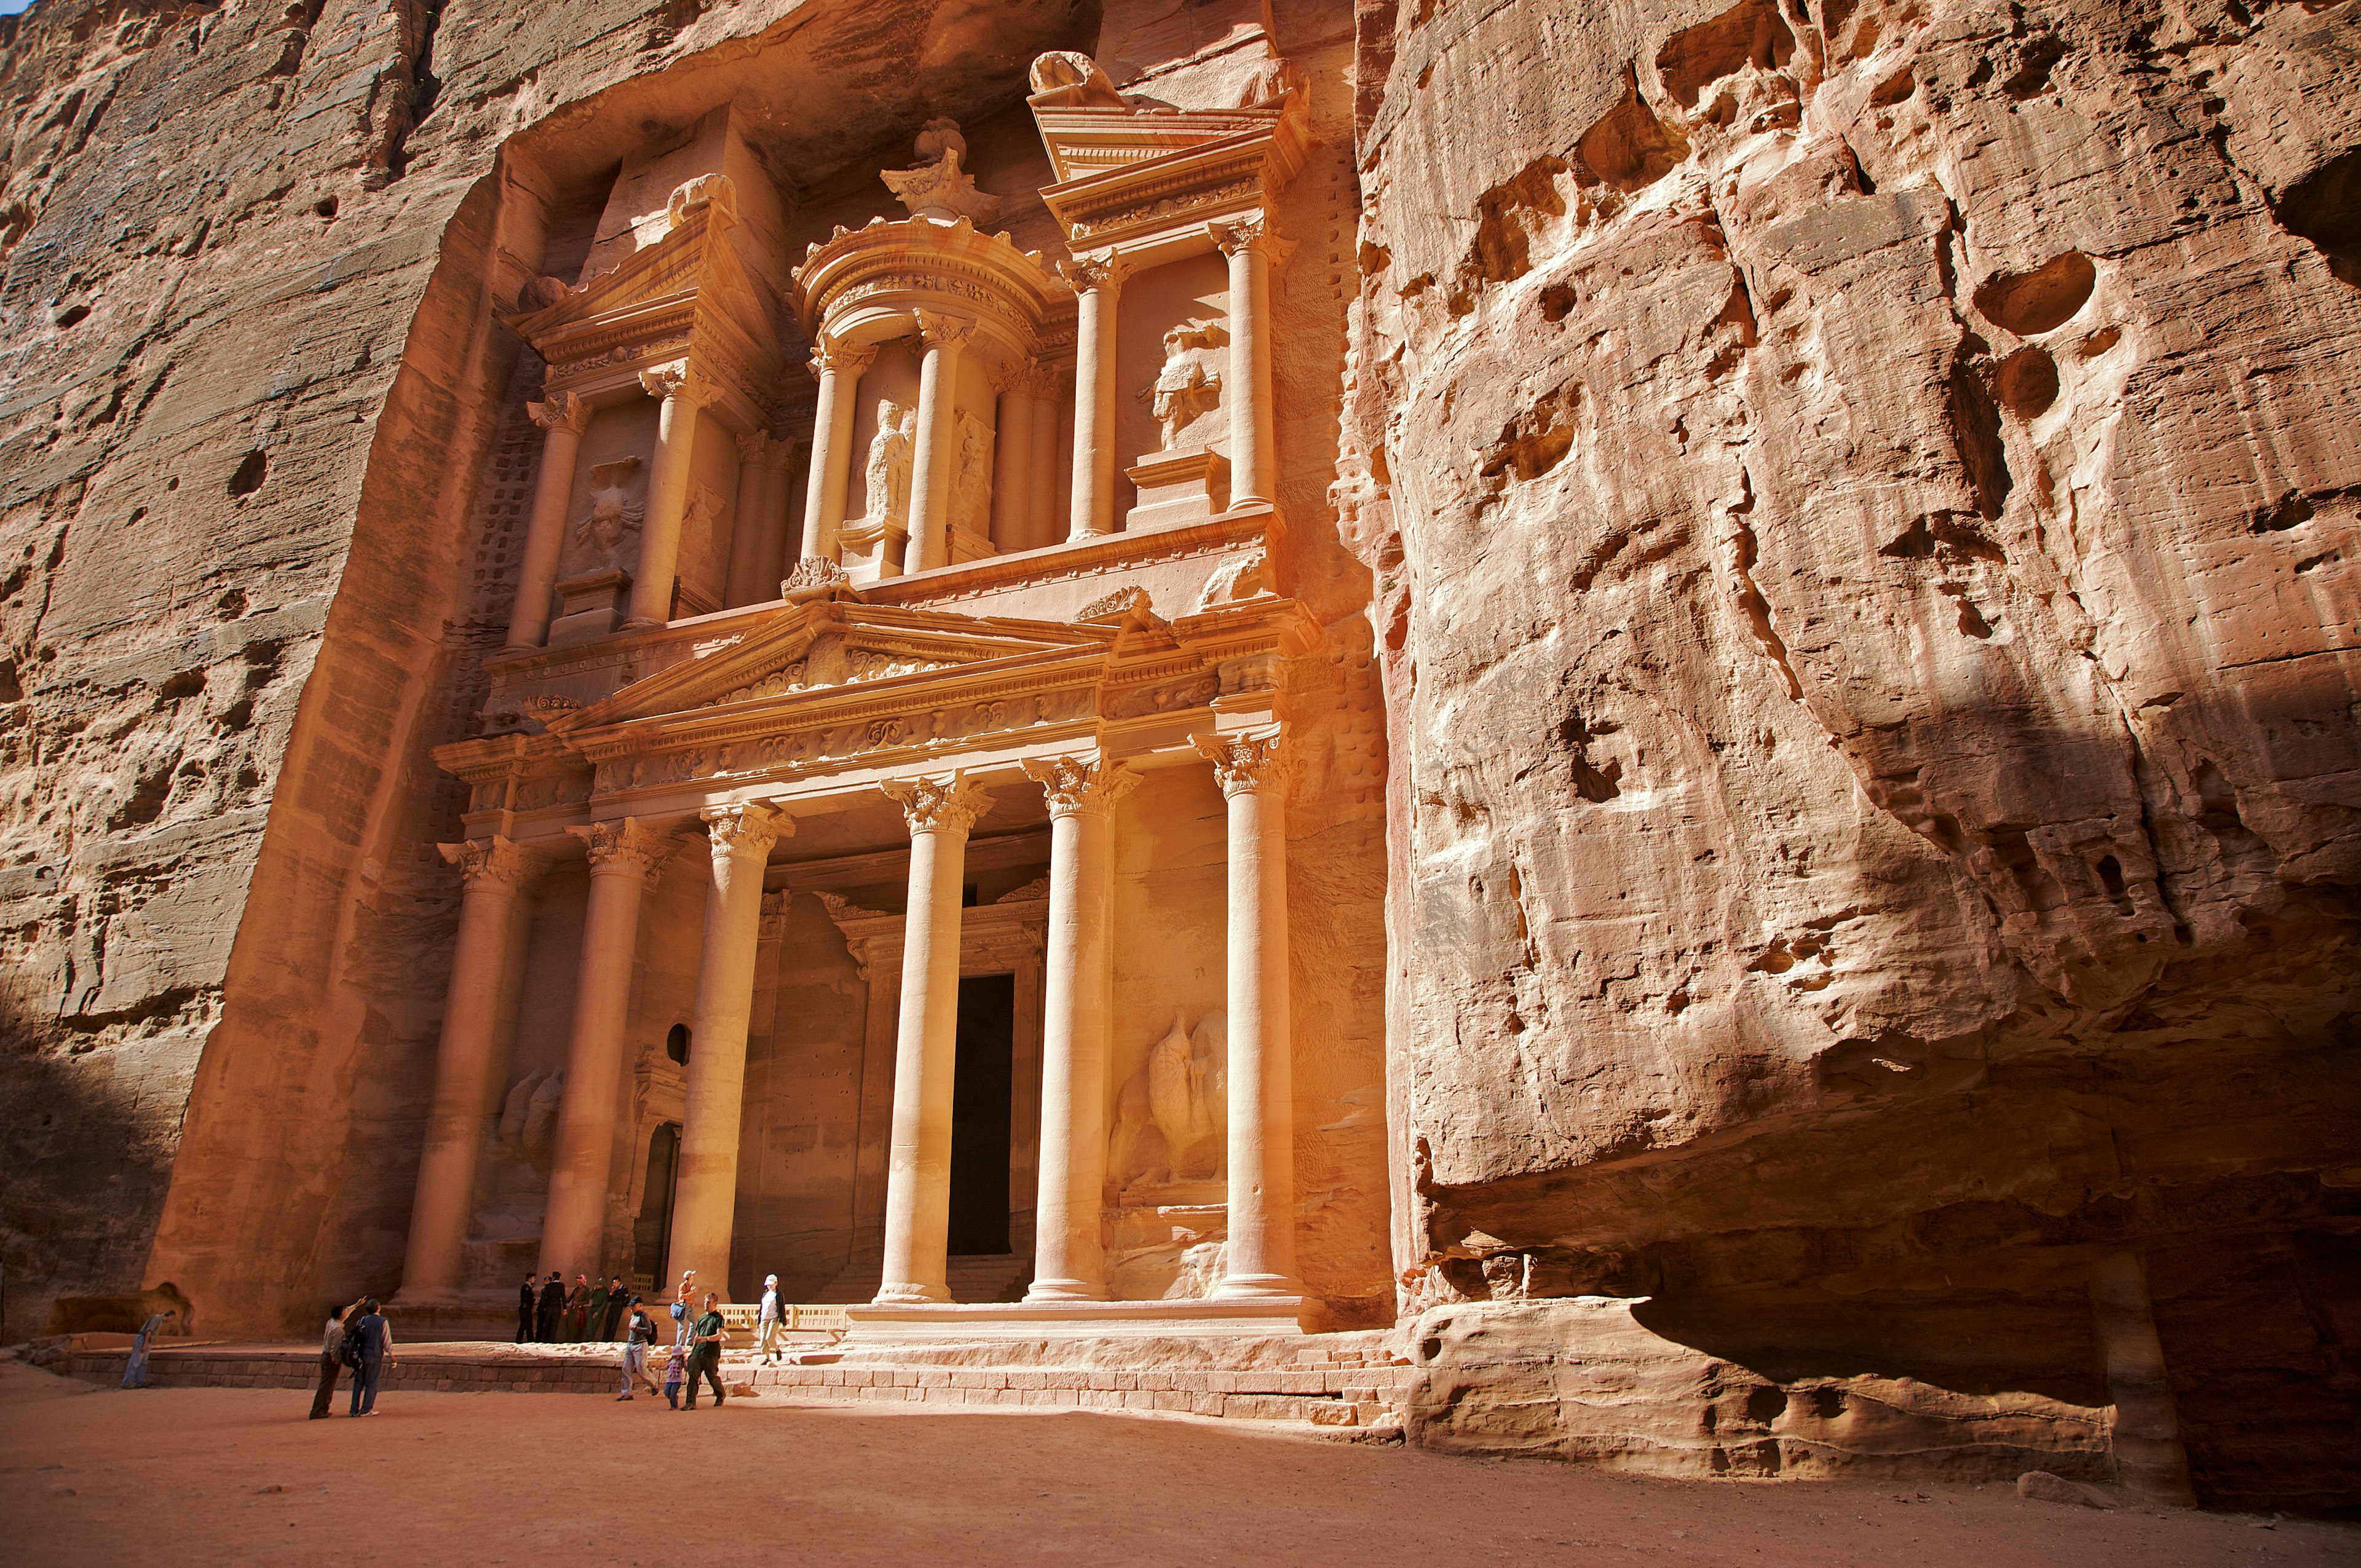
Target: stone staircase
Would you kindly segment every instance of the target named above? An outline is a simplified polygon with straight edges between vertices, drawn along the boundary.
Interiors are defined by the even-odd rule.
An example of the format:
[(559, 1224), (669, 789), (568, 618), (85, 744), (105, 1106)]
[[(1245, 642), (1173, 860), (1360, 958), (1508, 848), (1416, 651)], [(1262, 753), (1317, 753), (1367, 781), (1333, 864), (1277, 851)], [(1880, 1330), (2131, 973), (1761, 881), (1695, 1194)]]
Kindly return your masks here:
[(1011, 1302), (1021, 1300), (1032, 1279), (1032, 1259), (1010, 1254), (995, 1255), (951, 1255), (948, 1260), (946, 1281), (952, 1301), (963, 1303)]

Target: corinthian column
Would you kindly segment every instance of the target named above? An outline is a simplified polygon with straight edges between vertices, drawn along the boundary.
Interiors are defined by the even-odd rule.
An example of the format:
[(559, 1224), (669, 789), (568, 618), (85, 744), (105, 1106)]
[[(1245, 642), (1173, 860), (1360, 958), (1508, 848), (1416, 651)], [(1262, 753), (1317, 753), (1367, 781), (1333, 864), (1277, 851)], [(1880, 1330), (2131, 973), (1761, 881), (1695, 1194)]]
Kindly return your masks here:
[(506, 642), (509, 648), (541, 647), (546, 636), (580, 439), (592, 417), (589, 405), (575, 394), (558, 391), (542, 402), (527, 404), (528, 414), (546, 433)]
[(746, 1049), (762, 916), (763, 881), (769, 852), (778, 838), (793, 830), (792, 821), (765, 805), (709, 808), (703, 814), (711, 847), (711, 872), (693, 1021), (667, 1279), (689, 1268), (728, 1299)]
[(437, 846), (445, 860), (463, 868), (464, 892), (423, 1146), (419, 1166), (401, 1283), (401, 1299), (410, 1303), (452, 1300), (457, 1293), (492, 1069), (499, 1048), (500, 1002), (521, 957), (520, 923), (512, 917), (530, 869), (526, 854), (504, 837)]
[(964, 850), (973, 822), (991, 806), (990, 797), (972, 781), (955, 773), (944, 780), (888, 781), (882, 787), (903, 809), (912, 838), (890, 1145), (880, 1303), (946, 1302), (948, 1209)]
[(626, 629), (662, 626), (669, 620), (683, 523), (691, 476), (691, 462), (697, 411), (716, 395), (711, 385), (684, 363), (642, 372), (639, 379), (647, 394), (660, 400), (658, 433)]
[(1212, 762), (1227, 804), (1227, 1264), (1220, 1297), (1300, 1296), (1295, 1266), (1290, 995), (1280, 732), (1275, 728), (1257, 737), (1197, 738), (1197, 750)]
[(875, 356), (875, 348), (849, 346), (823, 338), (810, 356), (809, 366), (818, 383), (800, 559), (835, 559), (838, 532), (844, 518), (848, 497), (855, 402), (860, 378)]
[(1115, 433), (1117, 411), (1115, 306), (1123, 274), (1118, 263), (1111, 259), (1060, 263), (1060, 270), (1080, 294), (1070, 540), (1078, 541), (1113, 531), (1115, 464)]
[(917, 313), (924, 345), (909, 508), (911, 572), (924, 571), (949, 564), (949, 514), (957, 448), (956, 405), (959, 372), (964, 345), (976, 324), (970, 319), (923, 311)]
[(1043, 1024), (1041, 1118), (1035, 1277), (1027, 1301), (1102, 1299), (1106, 1296), (1101, 1225), (1107, 1139), (1105, 1098), (1112, 1009), (1113, 806), (1138, 783), (1136, 774), (1098, 758), (1026, 762), (1025, 772), (1045, 787), (1052, 820)]
[(1007, 368), (1000, 392), (995, 429), (994, 472), (991, 501), (992, 538), (996, 549), (1005, 554), (1031, 548), (1029, 499), (1035, 367), (1027, 360)]
[(1213, 236), (1228, 260), (1228, 327), (1230, 334), (1227, 388), (1235, 396), (1229, 417), (1233, 507), (1246, 500), (1276, 500), (1274, 417), (1270, 338), (1270, 273), (1281, 253), (1263, 217), (1212, 227)]
[(590, 865), (589, 890), (540, 1255), (538, 1272), (590, 1273), (602, 1267), (601, 1248), (640, 908), (643, 892), (653, 881), (671, 846), (663, 834), (629, 817), (567, 829), (587, 845)]

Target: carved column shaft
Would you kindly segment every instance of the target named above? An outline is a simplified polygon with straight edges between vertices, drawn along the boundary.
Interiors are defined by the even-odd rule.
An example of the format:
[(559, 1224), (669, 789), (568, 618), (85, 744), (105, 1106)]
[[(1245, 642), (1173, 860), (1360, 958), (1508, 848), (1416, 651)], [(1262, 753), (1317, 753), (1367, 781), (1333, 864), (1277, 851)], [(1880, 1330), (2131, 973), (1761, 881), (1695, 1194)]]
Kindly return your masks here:
[(1275, 244), (1259, 219), (1216, 229), (1216, 237), (1228, 260), (1229, 355), (1228, 383), (1235, 400), (1229, 420), (1233, 507), (1245, 500), (1276, 501), (1276, 478), (1272, 365), (1270, 343), (1270, 279)]
[(1257, 1297), (1301, 1295), (1295, 1275), (1291, 1058), (1285, 845), (1279, 733), (1262, 738), (1200, 740), (1198, 748), (1213, 763), (1227, 804), (1227, 1264), (1218, 1295)]
[(762, 916), (763, 877), (771, 848), (793, 825), (770, 807), (755, 805), (705, 811), (711, 848), (711, 869), (687, 1069), (668, 1279), (690, 1269), (728, 1299), (746, 1052)]
[(947, 1241), (964, 849), (972, 824), (992, 804), (980, 787), (954, 773), (950, 780), (895, 781), (883, 787), (903, 807), (912, 838), (888, 1170), (882, 1277), (877, 1302), (946, 1301)]
[(669, 620), (691, 469), (695, 430), (699, 411), (711, 397), (710, 388), (684, 365), (641, 373), (641, 382), (649, 395), (660, 400), (658, 436), (652, 470), (639, 554), (633, 576), (628, 628), (661, 626)]
[(641, 904), (669, 848), (659, 834), (632, 818), (568, 829), (587, 843), (590, 859), (590, 883), (540, 1254), (538, 1272), (588, 1273), (602, 1266), (601, 1248)]
[(546, 433), (506, 642), (509, 648), (540, 647), (546, 638), (580, 440), (591, 418), (591, 408), (576, 395), (561, 392), (527, 407), (530, 415)]
[(949, 523), (950, 497), (958, 444), (956, 408), (959, 374), (964, 344), (975, 323), (965, 319), (919, 312), (924, 345), (909, 504), (909, 570), (918, 572), (947, 565), (950, 559)]
[(1080, 292), (1070, 539), (1077, 541), (1113, 531), (1115, 466), (1115, 433), (1117, 413), (1115, 311), (1121, 274), (1114, 263), (1066, 263), (1065, 272)]
[(465, 888), (437, 1057), (434, 1091), (418, 1171), (401, 1284), (401, 1299), (408, 1303), (453, 1299), (461, 1283), (463, 1250), (472, 1213), (474, 1188), (492, 1075), (500, 1057), (501, 1008), (522, 959), (520, 923), (513, 917), (527, 874), (525, 855), (505, 838), (438, 846), (445, 859), (465, 869)]
[(992, 540), (997, 550), (1006, 554), (1034, 547), (1030, 533), (1030, 499), (1032, 430), (1034, 404), (1031, 367), (1019, 367), (998, 399), (992, 502)]
[(1106, 1086), (1113, 1009), (1113, 807), (1137, 784), (1137, 776), (1102, 760), (1061, 759), (1025, 764), (1027, 774), (1043, 784), (1050, 804), (1051, 840), (1044, 995), (1039, 1158), (1035, 1277), (1027, 1300), (1103, 1299), (1107, 1293), (1101, 1225), (1107, 1142)]
[(848, 501), (855, 404), (861, 376), (874, 356), (874, 349), (840, 346), (824, 342), (813, 351), (810, 363), (818, 385), (799, 559), (836, 559), (838, 532), (845, 517)]

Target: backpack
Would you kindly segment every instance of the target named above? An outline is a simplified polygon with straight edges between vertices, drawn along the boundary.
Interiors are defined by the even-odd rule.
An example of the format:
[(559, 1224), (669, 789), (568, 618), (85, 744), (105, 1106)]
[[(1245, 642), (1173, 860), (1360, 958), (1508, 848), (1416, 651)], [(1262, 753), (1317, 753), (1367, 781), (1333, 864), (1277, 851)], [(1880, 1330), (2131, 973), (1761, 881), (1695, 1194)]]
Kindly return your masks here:
[(363, 1336), (359, 1330), (359, 1320), (356, 1320), (354, 1323), (346, 1327), (338, 1349), (338, 1358), (343, 1365), (349, 1369), (359, 1369), (363, 1361)]

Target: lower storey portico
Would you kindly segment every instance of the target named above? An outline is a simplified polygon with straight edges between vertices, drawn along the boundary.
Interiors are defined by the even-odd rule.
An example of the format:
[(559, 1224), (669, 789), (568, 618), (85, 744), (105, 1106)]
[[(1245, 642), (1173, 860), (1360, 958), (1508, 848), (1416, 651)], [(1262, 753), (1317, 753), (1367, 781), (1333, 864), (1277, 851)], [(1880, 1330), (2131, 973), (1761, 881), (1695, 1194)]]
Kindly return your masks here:
[[(773, 1273), (789, 1299), (871, 1302), (855, 1331), (890, 1335), (965, 1299), (977, 1324), (1017, 1319), (1290, 1328), (1318, 1314), (1300, 1276), (1286, 795), (1295, 736), (1282, 675), (1317, 637), (1295, 605), (1267, 596), (1165, 622), (1135, 593), (1062, 624), (865, 609), (848, 595), (788, 606), (730, 649), (626, 685), (600, 701), (542, 706), (542, 730), (447, 748), (444, 762), (476, 786), (468, 840), (446, 847), (465, 890), (401, 1295), (419, 1304), (511, 1302), (524, 1273), (628, 1277), (664, 1290), (687, 1269), (727, 1299), (751, 1299)], [(1383, 1194), (1357, 1223), (1382, 1246)], [(1165, 1302), (1145, 1314), (1096, 1302)]]

